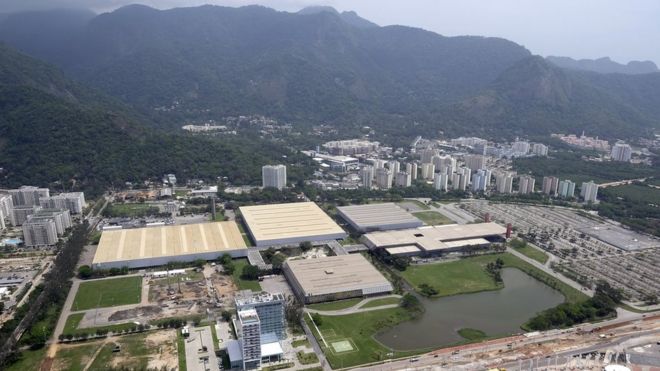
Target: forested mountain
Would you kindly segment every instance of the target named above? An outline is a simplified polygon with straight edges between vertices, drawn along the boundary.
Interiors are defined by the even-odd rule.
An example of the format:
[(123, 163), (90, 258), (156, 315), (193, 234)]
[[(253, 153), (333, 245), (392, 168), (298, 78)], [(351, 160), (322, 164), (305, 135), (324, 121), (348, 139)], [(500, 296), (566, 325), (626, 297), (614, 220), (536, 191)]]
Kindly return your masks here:
[(147, 130), (130, 111), (114, 104), (109, 100), (70, 81), (54, 68), (0, 44), (0, 177), (0, 184), (7, 186), (26, 184), (60, 186), (65, 189), (78, 188), (97, 190), (109, 185), (122, 185), (126, 181), (137, 181), (171, 172), (184, 179), (195, 177), (213, 179), (218, 176), (230, 176), (235, 182), (258, 182), (261, 164), (276, 161), (286, 154), (293, 160), (295, 155), (277, 145), (254, 139), (249, 141), (241, 139), (219, 140), (166, 134), (156, 130)]
[(612, 61), (609, 57), (605, 57), (593, 60), (594, 59), (583, 59), (577, 60), (567, 57), (548, 56), (546, 59), (556, 65), (563, 68), (588, 71), (607, 74), (613, 73), (630, 74), (645, 74), (649, 73), (660, 72), (656, 65), (651, 61), (631, 61), (626, 64), (622, 64)]
[[(0, 37), (25, 52), (56, 64), (71, 77), (123, 101), (162, 126), (177, 127), (186, 119), (216, 119), (231, 115), (261, 114), (292, 122), (300, 128), (319, 123), (334, 123), (346, 133), (365, 124), (374, 127), (378, 135), (405, 139), (418, 134), (429, 135), (442, 131), (449, 135), (472, 134), (510, 137), (516, 135), (583, 130), (612, 139), (647, 133), (660, 123), (660, 73), (639, 75), (603, 74), (560, 68), (539, 57), (532, 56), (524, 47), (503, 39), (478, 37), (445, 37), (421, 29), (399, 26), (380, 27), (349, 12), (339, 13), (329, 8), (310, 8), (297, 13), (288, 13), (257, 6), (234, 8), (207, 6), (159, 11), (145, 6), (133, 5), (88, 19), (79, 14), (69, 27), (55, 27), (56, 21), (42, 22), (43, 14), (10, 15), (0, 26)], [(46, 44), (36, 39), (47, 32), (53, 41)]]
[(584, 130), (590, 133), (601, 133), (610, 138), (627, 138), (632, 135), (650, 134), (649, 128), (658, 127), (658, 121), (653, 121), (651, 117), (659, 117), (660, 111), (657, 104), (660, 100), (660, 74), (645, 75), (645, 79), (635, 76), (612, 76), (589, 73), (574, 73), (559, 68), (539, 57), (531, 57), (521, 61), (504, 72), (486, 89), (477, 95), (437, 112), (458, 127), (468, 121), (476, 131), (488, 133), (488, 128), (501, 128), (502, 132), (509, 135), (543, 135), (550, 131), (575, 133)]

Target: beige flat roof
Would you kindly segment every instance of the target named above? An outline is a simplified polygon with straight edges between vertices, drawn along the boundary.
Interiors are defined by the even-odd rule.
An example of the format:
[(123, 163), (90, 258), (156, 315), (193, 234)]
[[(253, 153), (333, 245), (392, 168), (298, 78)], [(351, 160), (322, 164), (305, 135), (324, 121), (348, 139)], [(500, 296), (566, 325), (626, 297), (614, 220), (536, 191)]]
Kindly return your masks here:
[(408, 228), (423, 226), (423, 222), (399, 206), (393, 203), (375, 203), (377, 204), (357, 205), (338, 207), (337, 209), (342, 216), (354, 225), (362, 229), (379, 226), (408, 225)]
[(413, 245), (407, 245), (405, 246), (386, 248), (386, 251), (391, 255), (410, 253), (416, 253), (420, 252), (419, 248), (417, 246)]
[(462, 246), (458, 240), (477, 242), (483, 242), (475, 239), (496, 235), (504, 235), (507, 229), (493, 222), (472, 224), (455, 225), (429, 226), (411, 229), (391, 231), (372, 232), (364, 235), (370, 246), (377, 248), (384, 248), (411, 245), (415, 245), (427, 251), (440, 250), (458, 246)]
[(286, 264), (303, 290), (306, 296), (315, 296), (357, 290), (381, 289), (383, 291), (392, 290), (391, 284), (369, 261), (359, 254), (350, 254), (320, 258), (293, 260), (287, 260)]
[(258, 246), (259, 242), (270, 241), (280, 241), (301, 238), (323, 236), (328, 237), (328, 239), (345, 236), (346, 232), (340, 227), (324, 212), (313, 202), (298, 202), (296, 203), (276, 204), (239, 207), (243, 218)]
[(247, 247), (236, 223), (232, 221), (219, 222), (127, 229), (103, 231), (93, 262), (94, 264), (129, 260), (205, 253), (220, 252), (232, 250), (246, 249)]

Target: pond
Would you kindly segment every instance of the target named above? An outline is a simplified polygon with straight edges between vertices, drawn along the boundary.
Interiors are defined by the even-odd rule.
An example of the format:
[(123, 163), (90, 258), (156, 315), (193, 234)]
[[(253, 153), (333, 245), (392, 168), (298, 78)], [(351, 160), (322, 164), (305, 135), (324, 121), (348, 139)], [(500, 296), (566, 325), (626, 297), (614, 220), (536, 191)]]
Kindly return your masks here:
[(506, 335), (521, 332), (520, 326), (540, 311), (556, 306), (565, 300), (562, 294), (515, 268), (506, 268), (502, 270), (504, 288), (500, 290), (460, 295), (431, 299), (419, 297), (425, 308), (424, 314), (414, 321), (403, 322), (376, 335), (376, 339), (385, 345), (397, 350), (408, 350), (444, 346), (464, 340), (457, 332), (461, 328), (471, 328), (481, 330), (489, 336)]

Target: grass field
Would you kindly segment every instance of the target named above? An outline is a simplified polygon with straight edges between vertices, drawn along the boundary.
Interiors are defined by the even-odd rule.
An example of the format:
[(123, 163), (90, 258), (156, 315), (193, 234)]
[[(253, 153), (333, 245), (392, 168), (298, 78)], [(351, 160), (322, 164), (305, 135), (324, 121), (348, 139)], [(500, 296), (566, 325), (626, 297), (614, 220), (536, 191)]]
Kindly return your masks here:
[(457, 331), (459, 335), (465, 339), (470, 341), (474, 341), (486, 338), (488, 336), (483, 331), (475, 329), (469, 328), (462, 328)]
[(108, 217), (141, 217), (158, 214), (160, 212), (158, 207), (143, 203), (129, 203), (121, 204), (112, 204), (108, 205), (104, 211), (104, 215)]
[(388, 353), (393, 352), (394, 357), (402, 357), (420, 353), (424, 351), (402, 352), (393, 351), (376, 341), (373, 336), (379, 331), (396, 324), (410, 319), (410, 313), (400, 308), (393, 308), (340, 316), (322, 316), (322, 324), (318, 327), (329, 347), (325, 346), (320, 336), (308, 315), (304, 315), (305, 320), (320, 344), (323, 348), (326, 357), (333, 369), (347, 367), (388, 359)]
[(421, 209), (425, 210), (429, 210), (430, 209), (429, 206), (424, 203), (417, 200), (411, 199), (405, 199), (397, 204), (399, 204), (400, 205), (406, 203), (414, 204), (415, 205)]
[(292, 347), (298, 347), (300, 346), (311, 347), (311, 345), (308, 339), (303, 339), (301, 340), (296, 340), (292, 341)]
[(413, 215), (424, 222), (428, 225), (439, 225), (450, 224), (454, 224), (456, 223), (439, 212), (433, 211), (424, 211), (422, 212), (413, 213)]
[(452, 295), (489, 290), (501, 289), (501, 284), (497, 284), (485, 271), (486, 264), (494, 261), (498, 258), (502, 259), (505, 267), (517, 268), (534, 278), (561, 292), (569, 303), (588, 299), (587, 295), (509, 253), (499, 253), (466, 258), (453, 262), (409, 266), (405, 271), (401, 273), (402, 277), (417, 289), (423, 283), (429, 284), (439, 292), (438, 297)]
[(43, 347), (36, 350), (27, 350), (21, 351), (20, 355), (20, 359), (6, 368), (5, 371), (18, 371), (39, 370), (39, 366), (44, 358), (47, 351), (47, 347)]
[(376, 299), (372, 300), (361, 306), (359, 307), (362, 308), (371, 308), (385, 305), (398, 304), (399, 304), (400, 300), (399, 298), (395, 297), (388, 297), (386, 298)]
[(127, 323), (96, 327), (90, 328), (78, 329), (79, 323), (83, 319), (84, 313), (75, 313), (68, 316), (63, 331), (64, 336), (68, 334), (77, 335), (85, 333), (90, 334), (100, 330), (116, 332), (119, 332), (123, 330), (127, 330), (135, 327), (136, 325), (132, 322)]
[(328, 311), (339, 310), (349, 308), (357, 304), (364, 299), (361, 298), (354, 298), (350, 299), (329, 302), (312, 304), (307, 305), (308, 308), (318, 310), (324, 311)]
[(99, 307), (108, 307), (122, 305), (139, 303), (141, 299), (142, 281), (142, 277), (138, 276), (127, 277), (90, 281), (82, 282), (76, 294), (72, 308), (73, 311), (84, 310)]
[(182, 334), (181, 335), (181, 331), (177, 331), (177, 347), (178, 365), (178, 369), (182, 371), (188, 370), (187, 369), (187, 363), (185, 353), (185, 340)]
[(239, 290), (244, 290), (261, 291), (261, 287), (258, 281), (244, 280), (241, 276), (243, 268), (249, 264), (247, 259), (237, 259), (232, 261), (235, 268), (233, 273), (232, 278), (234, 282), (237, 286)]
[(544, 252), (540, 250), (529, 245), (525, 245), (527, 246), (514, 248), (515, 251), (519, 252), (524, 255), (541, 263), (545, 264), (550, 257)]
[(96, 342), (92, 343), (84, 343), (80, 345), (63, 347), (58, 350), (54, 362), (54, 367), (55, 369), (71, 371), (82, 371), (91, 360), (94, 354), (103, 344), (100, 342)]

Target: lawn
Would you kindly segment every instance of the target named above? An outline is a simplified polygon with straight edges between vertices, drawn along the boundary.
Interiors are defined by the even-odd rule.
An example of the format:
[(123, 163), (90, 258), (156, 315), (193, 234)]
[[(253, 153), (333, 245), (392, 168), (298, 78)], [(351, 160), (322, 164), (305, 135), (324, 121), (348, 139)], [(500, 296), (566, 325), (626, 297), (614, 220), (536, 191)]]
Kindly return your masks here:
[(16, 371), (39, 370), (40, 365), (46, 354), (48, 347), (43, 347), (36, 350), (24, 350), (20, 352), (20, 356), (18, 361), (8, 366), (4, 371)]
[(127, 277), (89, 281), (81, 283), (76, 294), (72, 308), (73, 311), (84, 310), (99, 307), (109, 307), (130, 304), (136, 304), (141, 301), (142, 281), (142, 277), (138, 276)]
[(88, 328), (78, 329), (79, 324), (83, 317), (85, 313), (75, 313), (68, 316), (63, 331), (63, 335), (72, 334), (70, 335), (92, 334), (99, 330), (116, 332), (120, 332), (123, 330), (128, 330), (137, 326), (131, 322), (126, 323), (103, 326)]
[(499, 253), (465, 258), (460, 260), (444, 263), (417, 265), (411, 265), (400, 275), (418, 290), (419, 285), (425, 283), (430, 285), (439, 292), (438, 296), (444, 296), (497, 289), (502, 288), (501, 284), (496, 284), (492, 277), (485, 272), (486, 263), (493, 262), (498, 258), (502, 259), (505, 267), (517, 268), (536, 279), (561, 292), (569, 303), (585, 300), (589, 297), (576, 289), (509, 253)]
[(432, 286), (438, 292), (437, 297), (453, 295), (490, 290), (495, 290), (501, 288), (501, 284), (497, 284), (484, 268), (487, 263), (496, 259), (490, 255), (486, 256), (473, 257), (445, 263), (414, 265), (409, 266), (405, 271), (401, 272), (402, 277), (418, 290), (420, 285), (425, 284)]
[(388, 297), (386, 298), (382, 298), (373, 300), (368, 302), (360, 307), (361, 308), (370, 308), (387, 305), (398, 304), (399, 304), (400, 300), (399, 298), (395, 297)]
[(430, 209), (429, 206), (424, 203), (417, 200), (411, 199), (403, 199), (405, 200), (398, 203), (398, 204), (405, 209), (405, 205), (401, 205), (407, 203), (413, 204), (420, 208), (421, 209), (425, 210), (429, 210)]
[(187, 364), (185, 352), (185, 340), (183, 336), (180, 331), (177, 330), (177, 349), (178, 363), (178, 367), (180, 371), (184, 371), (187, 370)]
[(388, 353), (393, 352), (392, 357), (397, 358), (421, 353), (426, 350), (421, 349), (417, 351), (400, 352), (391, 350), (375, 340), (374, 335), (384, 329), (410, 319), (410, 313), (401, 308), (386, 309), (340, 316), (321, 316), (322, 322), (318, 328), (329, 346), (325, 346), (315, 326), (307, 314), (304, 315), (304, 319), (316, 337), (333, 369), (353, 366), (383, 360), (389, 358)]
[(340, 310), (349, 308), (359, 303), (364, 298), (354, 298), (350, 299), (329, 302), (312, 304), (307, 305), (308, 308), (317, 310), (326, 311)]
[(437, 225), (452, 224), (456, 223), (450, 219), (442, 214), (438, 212), (434, 211), (425, 211), (421, 212), (413, 213), (413, 215), (424, 222), (428, 225)]
[(524, 255), (541, 263), (541, 264), (545, 264), (549, 258), (547, 254), (537, 248), (533, 247), (529, 245), (526, 245), (522, 247), (515, 247), (514, 250)]
[(107, 217), (142, 217), (150, 215), (157, 215), (160, 211), (158, 207), (143, 203), (126, 203), (122, 204), (116, 203), (118, 204), (111, 204), (107, 206), (103, 213)]
[(242, 271), (245, 266), (249, 265), (248, 259), (237, 259), (232, 261), (235, 268), (233, 273), (232, 278), (234, 282), (237, 286), (239, 290), (251, 290), (257, 292), (262, 290), (260, 285), (258, 281), (246, 280), (241, 277)]
[(81, 345), (69, 346), (63, 346), (58, 349), (54, 362), (54, 368), (69, 371), (82, 371), (91, 360), (94, 353), (104, 344), (100, 342), (96, 342), (92, 343), (85, 343)]

